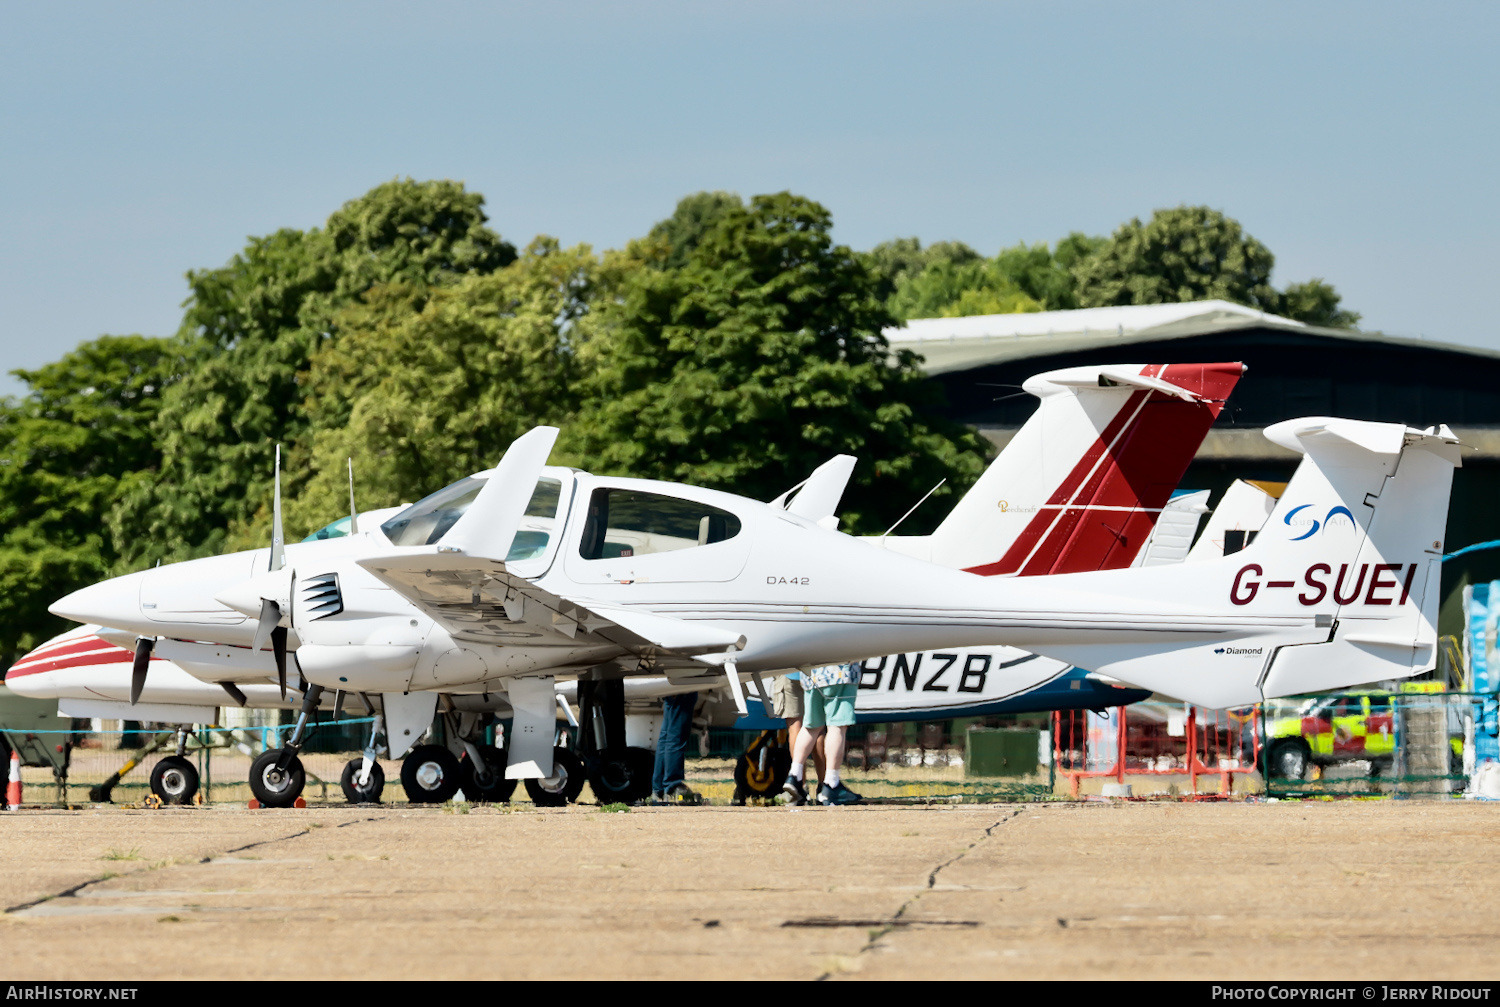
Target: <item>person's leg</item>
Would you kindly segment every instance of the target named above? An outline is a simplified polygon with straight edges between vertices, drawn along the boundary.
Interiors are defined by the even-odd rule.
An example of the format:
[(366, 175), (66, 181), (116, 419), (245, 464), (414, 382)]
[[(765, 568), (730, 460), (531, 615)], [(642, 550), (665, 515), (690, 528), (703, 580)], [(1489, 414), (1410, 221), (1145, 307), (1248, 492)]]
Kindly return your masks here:
[(823, 733), (823, 728), (806, 726), (805, 722), (792, 749), (792, 775), (799, 779), (804, 778), (806, 763), (814, 748)]
[(855, 723), (856, 718), (854, 709), (857, 685), (847, 684), (828, 688), (825, 702), (827, 770), (818, 793), (819, 804), (847, 804), (858, 803), (863, 799), (842, 784), (841, 769), (846, 747), (847, 729)]
[(829, 725), (825, 735), (825, 747), (826, 769), (821, 775), (822, 782), (831, 787), (837, 787), (841, 781), (841, 768), (846, 749), (847, 726), (841, 725), (837, 726)]
[(773, 711), (774, 716), (785, 721), (788, 734), (787, 740), (789, 752), (795, 751), (797, 740), (803, 729), (803, 703), (801, 681), (787, 676), (779, 676), (773, 679), (772, 690)]
[(663, 720), (659, 735), (653, 779), (653, 790), (662, 794), (685, 779), (685, 749), (688, 736), (691, 730), (691, 717), (697, 701), (697, 692), (665, 697), (663, 701)]
[(827, 731), (818, 737), (812, 754), (812, 758), (816, 775), (820, 783), (825, 779), (829, 763), (826, 756)]
[(795, 751), (797, 741), (803, 729), (801, 718), (786, 718), (788, 737), (788, 751)]

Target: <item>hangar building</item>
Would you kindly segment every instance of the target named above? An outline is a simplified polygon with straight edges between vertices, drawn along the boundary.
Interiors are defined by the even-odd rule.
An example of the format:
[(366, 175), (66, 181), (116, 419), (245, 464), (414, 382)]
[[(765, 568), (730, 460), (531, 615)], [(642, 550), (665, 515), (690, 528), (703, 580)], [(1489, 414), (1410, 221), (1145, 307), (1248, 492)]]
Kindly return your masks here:
[[(1239, 360), (1249, 367), (1185, 476), (1182, 487), (1214, 490), (1213, 504), (1235, 478), (1286, 481), (1298, 456), (1267, 441), (1260, 431), (1271, 422), (1305, 415), (1332, 415), (1424, 427), (1446, 422), (1469, 449), (1455, 478), (1446, 545), (1449, 551), (1500, 537), (1500, 379), (1500, 352), (1369, 332), (1315, 327), (1224, 301), (1200, 302), (918, 320), (885, 333), (893, 348), (914, 350), (925, 358), (925, 371), (945, 389), (950, 417), (976, 428), (998, 447), (1005, 444), (1034, 409), (1035, 399), (1015, 393), (1029, 375), (1066, 367), (1115, 363), (1198, 363)], [(1462, 585), (1500, 578), (1500, 549), (1469, 553), (1445, 563), (1440, 633), (1459, 634), (1462, 628)]]

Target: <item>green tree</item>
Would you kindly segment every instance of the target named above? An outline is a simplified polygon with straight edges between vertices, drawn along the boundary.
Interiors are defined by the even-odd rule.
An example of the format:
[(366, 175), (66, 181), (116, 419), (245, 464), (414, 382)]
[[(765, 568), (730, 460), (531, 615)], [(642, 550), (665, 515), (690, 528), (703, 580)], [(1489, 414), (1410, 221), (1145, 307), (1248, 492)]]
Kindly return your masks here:
[(308, 429), (303, 403), (306, 390), (303, 378), (313, 355), (336, 338), (338, 313), (374, 285), (399, 283), (418, 288), (442, 286), (499, 269), (515, 259), (515, 249), (486, 226), (482, 197), (451, 181), (415, 182), (409, 179), (386, 183), (335, 211), (321, 230), (283, 230), (251, 242), (223, 268), (188, 273), (190, 295), (179, 336), (189, 348), (189, 373), (166, 394), (155, 426), (163, 451), (161, 478), (125, 494), (113, 520), (116, 546), (130, 562), (217, 552), (229, 527), (250, 520), (268, 498), (274, 444), (287, 444), (287, 470), (293, 486), (306, 468), (302, 444)]
[(1313, 325), (1337, 328), (1354, 328), (1362, 316), (1358, 313), (1339, 308), (1341, 297), (1332, 286), (1318, 277), (1303, 283), (1290, 285), (1281, 296), (1281, 301), (1278, 314)]
[(1361, 316), (1340, 308), (1340, 295), (1321, 278), (1290, 286), (1283, 294), (1269, 283), (1275, 259), (1267, 247), (1245, 232), (1238, 221), (1203, 205), (1156, 210), (1149, 222), (1143, 224), (1137, 217), (1118, 228), (1107, 242), (1092, 253), (1078, 259), (1072, 269), (1077, 281), (1079, 306), (1088, 307), (1114, 305), (1170, 303), (1212, 299), (1226, 300), (1317, 325), (1352, 327)]
[(904, 274), (888, 304), (893, 314), (902, 319), (964, 316), (1039, 311), (1044, 306), (999, 271), (994, 261), (980, 260), (958, 264), (948, 261), (935, 261), (917, 274)]
[(981, 262), (982, 256), (971, 247), (961, 242), (946, 241), (934, 243), (924, 248), (917, 237), (895, 239), (877, 245), (862, 257), (875, 279), (877, 297), (889, 304), (903, 278), (913, 278), (932, 264), (947, 263), (956, 266)]
[(12, 372), (30, 386), (25, 398), (0, 402), (0, 667), (65, 625), (46, 611), (48, 605), (63, 595), (109, 574), (118, 560), (105, 521), (122, 491), (152, 479), (160, 457), (152, 428), (164, 387), (174, 381), (184, 364), (178, 342), (137, 336), (107, 336), (83, 344), (60, 360), (36, 370)]
[(799, 481), (834, 453), (849, 452), (863, 457), (845, 500), (846, 528), (878, 532), (942, 477), (950, 477), (944, 491), (960, 492), (981, 472), (985, 450), (975, 434), (935, 418), (936, 394), (909, 351), (892, 355), (880, 331), (893, 323), (865, 258), (831, 240), (829, 211), (808, 199), (782, 193), (754, 197), (747, 206), (724, 214), (679, 268), (626, 272), (613, 296), (599, 300), (593, 337), (582, 355), (588, 360), (582, 408), (563, 433), (559, 454), (595, 471), (684, 481), (769, 499)]
[(312, 531), (343, 513), (347, 505), (346, 458), (353, 458), (360, 506), (366, 510), (414, 500), (458, 478), (495, 465), (511, 441), (538, 423), (566, 423), (574, 411), (578, 347), (587, 340), (589, 305), (600, 281), (601, 265), (586, 245), (562, 250), (553, 238), (539, 237), (516, 262), (492, 274), (476, 275), (426, 293), (404, 284), (380, 285), (336, 317), (341, 338), (313, 358), (307, 383), (316, 390), (306, 404), (311, 427), (310, 480), (288, 508), (288, 533)]
[(1269, 282), (1275, 258), (1263, 244), (1243, 232), (1240, 223), (1209, 207), (1180, 207), (1156, 211), (1145, 225), (1137, 217), (1119, 227), (1104, 247), (1076, 265), (1079, 304), (1085, 307), (1154, 304), (1219, 298), (1273, 312), (1279, 304), (1278, 295)]
[(1042, 242), (1028, 246), (1022, 243), (1000, 251), (992, 261), (994, 273), (1047, 310), (1073, 309), (1079, 307), (1073, 267), (1080, 261), (1094, 254), (1106, 243), (1107, 239), (1073, 232), (1057, 243), (1055, 251)]
[(726, 215), (744, 208), (743, 200), (736, 194), (723, 191), (702, 191), (680, 199), (671, 216), (654, 224), (646, 239), (663, 243), (666, 250), (660, 264), (670, 268), (679, 268), (684, 265), (709, 231)]

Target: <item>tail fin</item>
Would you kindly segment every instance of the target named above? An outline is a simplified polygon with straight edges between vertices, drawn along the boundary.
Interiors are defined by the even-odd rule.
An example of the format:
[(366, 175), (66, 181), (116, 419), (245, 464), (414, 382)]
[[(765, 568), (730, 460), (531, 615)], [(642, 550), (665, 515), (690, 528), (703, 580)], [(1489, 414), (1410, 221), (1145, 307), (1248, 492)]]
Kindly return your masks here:
[(1209, 706), (1242, 706), (1262, 699), (1407, 677), (1431, 668), (1435, 662), (1442, 548), (1453, 470), (1460, 462), (1458, 441), (1446, 427), (1424, 431), (1393, 424), (1313, 417), (1267, 427), (1266, 437), (1305, 456), (1255, 541), (1239, 552), (1202, 563), (1064, 578), (1055, 583), (1110, 598), (1120, 610), (1149, 609), (1178, 635), (1117, 637), (1115, 643), (1040, 648), (1043, 652), (1145, 688)]
[(990, 467), (930, 537), (930, 560), (984, 575), (1033, 575), (1129, 567), (1245, 368), (1240, 363), (1131, 365), (1071, 368), (1035, 376), (1022, 386), (1042, 403)]

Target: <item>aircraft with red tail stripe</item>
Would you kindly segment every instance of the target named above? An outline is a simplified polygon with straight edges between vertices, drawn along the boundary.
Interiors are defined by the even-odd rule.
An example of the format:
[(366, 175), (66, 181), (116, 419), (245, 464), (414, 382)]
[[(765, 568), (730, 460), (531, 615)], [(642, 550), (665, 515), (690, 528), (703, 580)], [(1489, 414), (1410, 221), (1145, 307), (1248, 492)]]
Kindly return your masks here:
[[(884, 536), (867, 542), (987, 575), (1002, 573), (989, 558), (1007, 552), (1007, 540), (1028, 536), (1036, 540), (1027, 563), (1004, 574), (1022, 576), (1068, 569), (1104, 569), (1126, 565), (1138, 557), (1154, 523), (1243, 369), (1239, 364), (1121, 366), (1074, 368), (1033, 377), (1023, 388), (1040, 399), (1039, 409), (931, 537)], [(1103, 706), (1144, 696), (1102, 686), (1064, 664), (1010, 648), (952, 648), (932, 655), (931, 666), (958, 663), (965, 672), (947, 686), (923, 676), (921, 691), (915, 691), (915, 674), (900, 675), (895, 668), (920, 669), (924, 654), (894, 655), (889, 689), (874, 688), (861, 697), (862, 719), (897, 720), (965, 712), (984, 713), (1028, 706), (1017, 698), (1072, 674), (1071, 689), (1046, 701), (1060, 705)], [(843, 455), (770, 505), (828, 526), (855, 459)], [(195, 694), (176, 664), (173, 677), (160, 683), (175, 702), (193, 705), (175, 718), (203, 721), (226, 689), (237, 701), (256, 685), (222, 679), (223, 667), (186, 664), (221, 685), (202, 684)], [(93, 696), (124, 695), (123, 651), (115, 651), (113, 689), (82, 683), (80, 674), (31, 676), (20, 688), (32, 694), (67, 695), (66, 706), (83, 716), (83, 699), (99, 716), (107, 713)], [(683, 685), (665, 679), (631, 682), (634, 700), (682, 689)], [(174, 719), (161, 702), (155, 656), (145, 701), (161, 721)], [(615, 549), (631, 554), (630, 530), (615, 529)], [(877, 679), (887, 658), (865, 662)], [(492, 709), (506, 709), (503, 693), (492, 700)], [(177, 653), (185, 641), (177, 640), (163, 648)]]

